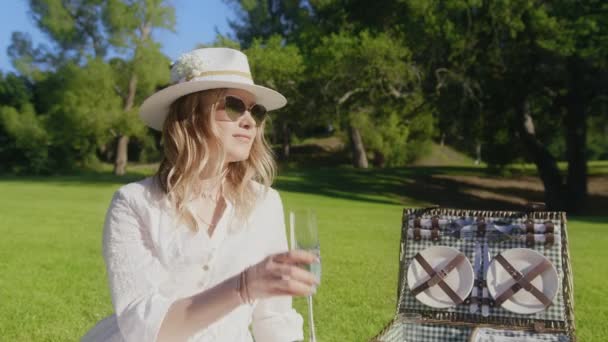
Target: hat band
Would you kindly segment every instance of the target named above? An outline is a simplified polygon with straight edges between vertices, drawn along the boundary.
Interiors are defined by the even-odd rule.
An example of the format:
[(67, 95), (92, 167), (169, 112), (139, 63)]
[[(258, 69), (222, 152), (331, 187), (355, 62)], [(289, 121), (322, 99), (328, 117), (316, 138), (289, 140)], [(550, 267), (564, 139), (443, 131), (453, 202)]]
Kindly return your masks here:
[(181, 83), (185, 81), (189, 81), (193, 79), (194, 78), (206, 76), (228, 75), (232, 75), (239, 76), (252, 80), (251, 74), (250, 73), (234, 70), (223, 70), (219, 71), (210, 71), (202, 72), (194, 74), (191, 74), (184, 79), (182, 79), (175, 83)]

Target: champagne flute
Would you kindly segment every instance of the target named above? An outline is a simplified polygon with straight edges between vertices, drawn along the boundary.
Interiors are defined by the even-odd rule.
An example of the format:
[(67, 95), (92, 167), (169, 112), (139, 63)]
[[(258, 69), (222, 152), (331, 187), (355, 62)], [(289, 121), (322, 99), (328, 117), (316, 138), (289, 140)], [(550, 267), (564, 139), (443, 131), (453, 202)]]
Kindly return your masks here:
[[(319, 262), (316, 262), (309, 265), (305, 265), (305, 268), (315, 275), (316, 279), (320, 281), (321, 277), (320, 246), (317, 227), (316, 216), (313, 210), (309, 209), (303, 210), (290, 211), (289, 215), (290, 231), (291, 248), (305, 250), (314, 254), (319, 258)], [(312, 294), (307, 299), (309, 319), (310, 335), (310, 342), (316, 342), (316, 338), (313, 314), (313, 305)], [(317, 289), (315, 285), (314, 293)]]

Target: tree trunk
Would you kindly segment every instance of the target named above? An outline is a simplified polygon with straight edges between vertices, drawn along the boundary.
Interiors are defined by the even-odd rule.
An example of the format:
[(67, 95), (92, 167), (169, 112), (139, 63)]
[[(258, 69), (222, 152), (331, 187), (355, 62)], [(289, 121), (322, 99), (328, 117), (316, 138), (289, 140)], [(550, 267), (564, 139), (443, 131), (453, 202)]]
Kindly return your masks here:
[(349, 125), (349, 132), (353, 157), (352, 162), (354, 167), (359, 168), (368, 168), (368, 162), (366, 154), (364, 145), (359, 131), (355, 126)]
[[(126, 172), (126, 168), (128, 161), (128, 148), (129, 136), (125, 134), (120, 134), (116, 148), (116, 157), (114, 169), (114, 175), (122, 175)], [(125, 114), (132, 109), (134, 105), (138, 79), (134, 71), (132, 71), (128, 86), (128, 92), (124, 104), (124, 109)], [(144, 22), (139, 28), (139, 41), (144, 42), (149, 38), (152, 27), (150, 22)], [(138, 63), (137, 58), (138, 52), (136, 47), (134, 54), (134, 59), (131, 63)]]
[(545, 203), (548, 210), (563, 210), (565, 206), (564, 195), (564, 188), (563, 181), (561, 176), (555, 159), (541, 142), (536, 138), (534, 123), (530, 111), (529, 103), (527, 98), (523, 100), (519, 110), (520, 112), (522, 139), (526, 148), (531, 155), (534, 162), (536, 164), (539, 175), (543, 183), (545, 191)]
[(126, 167), (128, 159), (128, 148), (129, 136), (123, 135), (118, 137), (117, 143), (116, 158), (114, 168), (114, 174), (120, 176), (124, 175), (126, 172)]
[(282, 150), (282, 156), (283, 160), (287, 160), (289, 158), (290, 152), (290, 130), (287, 121), (283, 121), (281, 127)]
[[(117, 144), (116, 145), (116, 151), (115, 156), (116, 156), (114, 168), (114, 174), (120, 176), (125, 174), (128, 161), (128, 149), (129, 135), (119, 135)], [(134, 102), (137, 86), (137, 76), (133, 73), (129, 82), (128, 94), (125, 102), (124, 111), (125, 113), (132, 109)]]
[(477, 141), (475, 151), (476, 149), (476, 154), (475, 165), (479, 165), (481, 162), (481, 160), (482, 146), (480, 142), (478, 142)]
[(565, 118), (566, 134), (566, 142), (568, 166), (567, 185), (567, 211), (574, 213), (580, 213), (585, 207), (588, 195), (587, 180), (587, 170), (586, 149), (587, 129), (586, 124), (587, 114), (585, 109), (584, 90), (581, 78), (583, 72), (581, 62), (577, 57), (570, 57), (568, 62), (569, 82), (567, 109)]

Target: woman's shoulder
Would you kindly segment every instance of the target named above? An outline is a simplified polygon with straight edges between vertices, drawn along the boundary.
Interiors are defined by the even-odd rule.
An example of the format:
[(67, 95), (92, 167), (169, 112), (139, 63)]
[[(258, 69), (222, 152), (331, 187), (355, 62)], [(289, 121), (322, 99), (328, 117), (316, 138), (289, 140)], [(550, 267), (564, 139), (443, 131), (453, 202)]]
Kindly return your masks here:
[(266, 186), (263, 184), (256, 181), (251, 181), (251, 185), (256, 195), (261, 202), (276, 201), (280, 201), (280, 195), (277, 190), (270, 186)]
[(143, 201), (149, 202), (152, 201), (156, 202), (162, 199), (162, 192), (156, 176), (150, 176), (140, 180), (128, 183), (121, 186), (116, 190), (115, 195), (123, 196), (126, 200), (132, 203), (137, 203)]

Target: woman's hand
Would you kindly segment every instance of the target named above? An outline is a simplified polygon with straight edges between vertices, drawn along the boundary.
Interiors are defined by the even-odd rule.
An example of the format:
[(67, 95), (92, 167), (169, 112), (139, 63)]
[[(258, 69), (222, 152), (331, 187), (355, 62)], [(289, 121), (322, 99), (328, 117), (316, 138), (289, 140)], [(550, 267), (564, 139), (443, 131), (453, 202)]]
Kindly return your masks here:
[(252, 266), (245, 270), (246, 284), (246, 290), (250, 300), (261, 299), (279, 295), (300, 296), (309, 296), (314, 290), (314, 285), (319, 285), (316, 277), (310, 272), (298, 266), (302, 264), (310, 264), (318, 261), (317, 256), (309, 252), (301, 250), (292, 250), (287, 252), (276, 254), (269, 256), (257, 264)]

